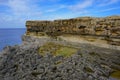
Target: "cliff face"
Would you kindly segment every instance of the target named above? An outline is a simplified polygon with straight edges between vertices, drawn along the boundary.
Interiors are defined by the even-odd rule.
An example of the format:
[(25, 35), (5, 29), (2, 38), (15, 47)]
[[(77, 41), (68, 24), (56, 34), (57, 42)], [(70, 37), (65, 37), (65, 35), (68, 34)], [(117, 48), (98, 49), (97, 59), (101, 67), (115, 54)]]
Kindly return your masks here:
[(41, 34), (41, 32), (47, 33), (49, 35), (54, 35), (58, 36), (56, 35), (67, 34), (73, 34), (84, 35), (82, 34), (88, 35), (103, 36), (109, 37), (120, 38), (120, 16), (112, 16), (108, 17), (100, 18), (84, 17), (69, 19), (60, 20), (48, 21), (27, 21), (26, 24), (27, 30), (26, 34), (29, 35), (37, 35)]

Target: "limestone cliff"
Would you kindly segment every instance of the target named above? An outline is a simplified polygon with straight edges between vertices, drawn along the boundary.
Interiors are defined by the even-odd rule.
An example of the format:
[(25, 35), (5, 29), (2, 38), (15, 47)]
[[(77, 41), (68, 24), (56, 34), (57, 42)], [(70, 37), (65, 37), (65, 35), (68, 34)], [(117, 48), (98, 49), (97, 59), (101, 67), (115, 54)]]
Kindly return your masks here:
[[(26, 35), (33, 36), (39, 36), (43, 35), (54, 36), (58, 36), (62, 35), (63, 36), (65, 34), (80, 35), (87, 36), (91, 36), (96, 38), (101, 37), (106, 41), (107, 41), (107, 44), (120, 46), (120, 16), (111, 16), (107, 17), (98, 18), (94, 17), (80, 17), (76, 18), (68, 19), (49, 21), (27, 21), (26, 24), (27, 29), (26, 34)], [(105, 43), (101, 43), (99, 44), (103, 44)]]
[(120, 16), (110, 16), (108, 17), (101, 18), (91, 17), (83, 17), (68, 19), (59, 20), (49, 21), (28, 21), (26, 22), (27, 32), (26, 34), (31, 35), (38, 35), (42, 33), (40, 32), (44, 32), (48, 34), (49, 35), (55, 35), (55, 36), (63, 34), (70, 34), (87, 35), (102, 36), (114, 38), (120, 38)]

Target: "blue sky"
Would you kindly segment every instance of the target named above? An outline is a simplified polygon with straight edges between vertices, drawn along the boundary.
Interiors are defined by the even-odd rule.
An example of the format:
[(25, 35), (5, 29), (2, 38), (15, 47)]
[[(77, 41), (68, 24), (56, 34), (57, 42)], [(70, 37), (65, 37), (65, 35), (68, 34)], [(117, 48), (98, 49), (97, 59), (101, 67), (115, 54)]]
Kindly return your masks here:
[(51, 20), (58, 19), (71, 18), (83, 16), (87, 16), (100, 17), (114, 15), (120, 15), (120, 0), (0, 0), (0, 28), (25, 28), (25, 21), (28, 20)]

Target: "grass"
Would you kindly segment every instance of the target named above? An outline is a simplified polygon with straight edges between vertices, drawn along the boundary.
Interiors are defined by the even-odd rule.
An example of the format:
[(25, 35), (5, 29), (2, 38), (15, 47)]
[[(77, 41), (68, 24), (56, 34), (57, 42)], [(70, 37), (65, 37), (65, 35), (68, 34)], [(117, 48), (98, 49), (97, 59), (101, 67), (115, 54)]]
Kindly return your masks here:
[(73, 47), (67, 46), (62, 45), (60, 44), (49, 42), (45, 44), (38, 49), (39, 53), (40, 54), (44, 56), (44, 55), (48, 52), (55, 56), (61, 56), (68, 57), (77, 52), (78, 50), (78, 49)]

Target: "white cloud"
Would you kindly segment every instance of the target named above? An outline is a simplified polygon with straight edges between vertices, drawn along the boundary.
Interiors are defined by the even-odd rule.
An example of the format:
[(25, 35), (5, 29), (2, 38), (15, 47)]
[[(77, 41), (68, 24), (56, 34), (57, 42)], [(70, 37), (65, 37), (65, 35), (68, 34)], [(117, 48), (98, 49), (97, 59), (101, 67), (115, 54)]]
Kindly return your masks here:
[(40, 8), (33, 4), (30, 4), (34, 1), (28, 0), (11, 0), (3, 1), (1, 0), (2, 4), (3, 4), (9, 8), (8, 10), (7, 8), (7, 15), (6, 12), (2, 12), (2, 16), (0, 16), (4, 21), (11, 21), (9, 20), (14, 21), (26, 21), (24, 20), (34, 18), (40, 16), (41, 16), (42, 12), (41, 12)]
[(57, 4), (57, 7), (53, 7), (52, 9), (48, 9), (44, 11), (45, 13), (54, 12), (55, 12), (61, 9), (66, 8), (67, 8), (67, 5), (60, 5), (58, 6)]
[(89, 12), (85, 9), (88, 7), (92, 6), (93, 2), (93, 0), (86, 0), (82, 2), (78, 2), (77, 4), (71, 5), (67, 5), (63, 4), (61, 5), (57, 5), (57, 6), (50, 9), (48, 9), (44, 12), (46, 13), (47, 11), (47, 13), (51, 12), (55, 12), (60, 10), (61, 9), (65, 9), (70, 11), (71, 12), (76, 12), (76, 14), (85, 14)]
[(118, 2), (120, 0), (105, 0), (100, 2), (103, 2), (98, 5), (100, 6), (105, 6), (113, 4)]
[(3, 26), (6, 27), (13, 27), (11, 26), (15, 27), (19, 26), (20, 27), (24, 27), (26, 19), (27, 20), (33, 19), (31, 20), (36, 19), (37, 19), (41, 17), (42, 13), (40, 9), (40, 7), (39, 7), (35, 4), (37, 0), (33, 1), (29, 0), (0, 0), (0, 6), (1, 6), (6, 9), (2, 9), (0, 13), (0, 23), (5, 25)]
[(93, 0), (85, 0), (84, 2), (73, 5), (72, 5), (68, 7), (72, 10), (78, 11), (76, 10), (82, 10), (88, 7), (89, 7), (93, 4)]
[(32, 16), (35, 15), (33, 16), (37, 15), (41, 15), (42, 12), (38, 9), (40, 8), (38, 7), (33, 4), (32, 5), (30, 0), (9, 0), (8, 5), (11, 9), (15, 15), (19, 15), (20, 17), (20, 15), (24, 16), (22, 15), (27, 16)]
[(110, 8), (97, 11), (94, 12), (107, 12), (108, 11), (120, 9), (120, 7), (116, 7), (114, 8)]
[(27, 1), (25, 0), (24, 1), (20, 0), (9, 0), (8, 3), (8, 5), (15, 14), (21, 13), (21, 14), (25, 12), (29, 12), (29, 7), (27, 5)]

